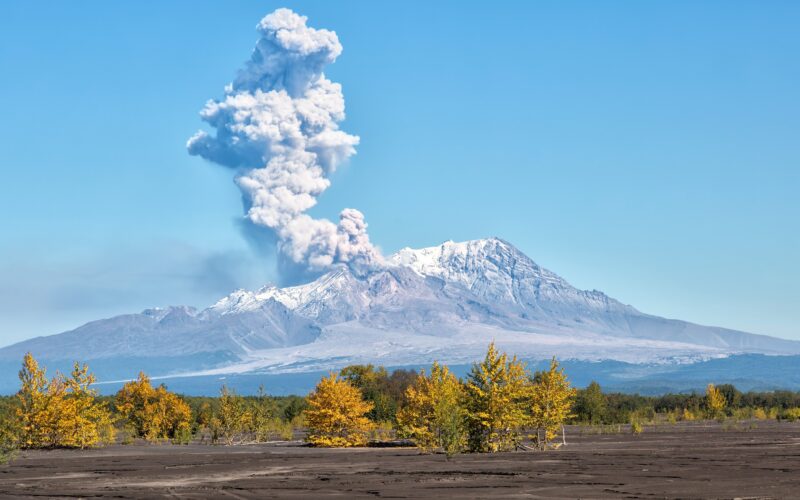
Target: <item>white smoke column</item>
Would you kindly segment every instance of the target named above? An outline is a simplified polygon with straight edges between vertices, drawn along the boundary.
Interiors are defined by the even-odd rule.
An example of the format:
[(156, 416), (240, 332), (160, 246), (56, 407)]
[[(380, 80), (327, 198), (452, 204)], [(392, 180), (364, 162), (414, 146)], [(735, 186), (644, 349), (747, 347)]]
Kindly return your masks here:
[(342, 210), (338, 225), (326, 219), (315, 219), (304, 213), (317, 203), (317, 197), (331, 185), (328, 177), (338, 165), (354, 154), (359, 138), (339, 130), (338, 123), (344, 119), (344, 101), (341, 86), (326, 79), (322, 70), (342, 53), (342, 47), (333, 31), (306, 27), (306, 18), (286, 9), (279, 9), (263, 18), (257, 28), (261, 35), (250, 59), (232, 83), (226, 86), (224, 100), (209, 100), (200, 116), (216, 130), (216, 137), (200, 131), (187, 142), (189, 153), (237, 170), (236, 182), (244, 194), (248, 219), (254, 224), (271, 229), (277, 235), (279, 250), (293, 262), (310, 271), (321, 271), (339, 263), (346, 263), (356, 270), (363, 271), (381, 263), (383, 258), (369, 240), (363, 214), (355, 209)]

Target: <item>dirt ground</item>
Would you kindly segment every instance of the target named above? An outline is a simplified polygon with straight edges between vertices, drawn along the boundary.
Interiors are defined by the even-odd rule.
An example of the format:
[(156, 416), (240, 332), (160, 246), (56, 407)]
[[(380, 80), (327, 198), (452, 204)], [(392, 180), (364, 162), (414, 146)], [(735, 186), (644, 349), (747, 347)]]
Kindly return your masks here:
[(647, 428), (639, 437), (626, 433), (597, 434), (572, 427), (568, 446), (549, 452), (520, 452), (496, 454), (464, 454), (448, 460), (442, 455), (422, 455), (410, 448), (317, 449), (295, 445), (266, 444), (228, 447), (199, 445), (146, 445), (116, 446), (84, 451), (22, 451), (10, 465), (0, 466), (0, 497), (87, 497), (268, 498), (275, 497), (318, 498), (322, 497), (449, 498), (456, 497), (515, 498), (800, 498), (800, 424), (769, 421), (739, 424), (691, 423)]

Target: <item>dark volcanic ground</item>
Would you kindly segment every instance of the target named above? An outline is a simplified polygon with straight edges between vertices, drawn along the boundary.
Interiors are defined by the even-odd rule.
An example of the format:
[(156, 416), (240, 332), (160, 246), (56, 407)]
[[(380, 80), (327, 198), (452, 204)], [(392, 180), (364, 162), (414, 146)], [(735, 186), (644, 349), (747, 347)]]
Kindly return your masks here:
[(269, 444), (230, 447), (197, 445), (184, 446), (158, 445), (115, 446), (87, 451), (29, 451), (20, 453), (11, 465), (0, 466), (0, 497), (77, 497), (110, 496), (118, 497), (239, 498), (292, 497), (316, 498), (328, 496), (404, 498), (408, 497), (579, 498), (800, 498), (800, 423), (761, 422), (732, 424), (694, 423), (645, 428), (644, 435), (581, 433), (573, 427), (569, 446), (556, 451), (460, 455), (448, 461), (441, 455), (422, 455), (409, 448), (325, 449)]

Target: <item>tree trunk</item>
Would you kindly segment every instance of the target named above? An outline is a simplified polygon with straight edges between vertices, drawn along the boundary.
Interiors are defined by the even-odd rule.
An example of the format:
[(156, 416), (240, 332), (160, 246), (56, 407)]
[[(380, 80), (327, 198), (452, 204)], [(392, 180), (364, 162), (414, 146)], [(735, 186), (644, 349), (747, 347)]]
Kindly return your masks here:
[(566, 445), (565, 432), (565, 427), (563, 423), (561, 424), (562, 436), (562, 445)]

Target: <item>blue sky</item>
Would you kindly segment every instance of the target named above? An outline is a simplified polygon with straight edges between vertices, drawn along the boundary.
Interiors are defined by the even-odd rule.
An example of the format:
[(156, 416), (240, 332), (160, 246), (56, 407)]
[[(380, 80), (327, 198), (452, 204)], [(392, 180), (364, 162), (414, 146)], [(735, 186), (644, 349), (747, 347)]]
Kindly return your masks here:
[(71, 328), (89, 320), (171, 303), (206, 306), (235, 287), (255, 287), (274, 279), (274, 261), (252, 252), (240, 231), (241, 197), (227, 170), (186, 154), (185, 141), (202, 125), (197, 113), (209, 98), (218, 98), (254, 45), (258, 20), (282, 5), (309, 17), (310, 26), (336, 30), (345, 52), (325, 74), (343, 85), (348, 112), (342, 129), (361, 137), (357, 155), (337, 173), (312, 214), (333, 219), (343, 207), (356, 207), (366, 215), (372, 240), (386, 251), (499, 235), (580, 288), (597, 289), (652, 314), (800, 339), (800, 147), (800, 5), (796, 2), (329, 2), (0, 2), (0, 170), (0, 345)]

